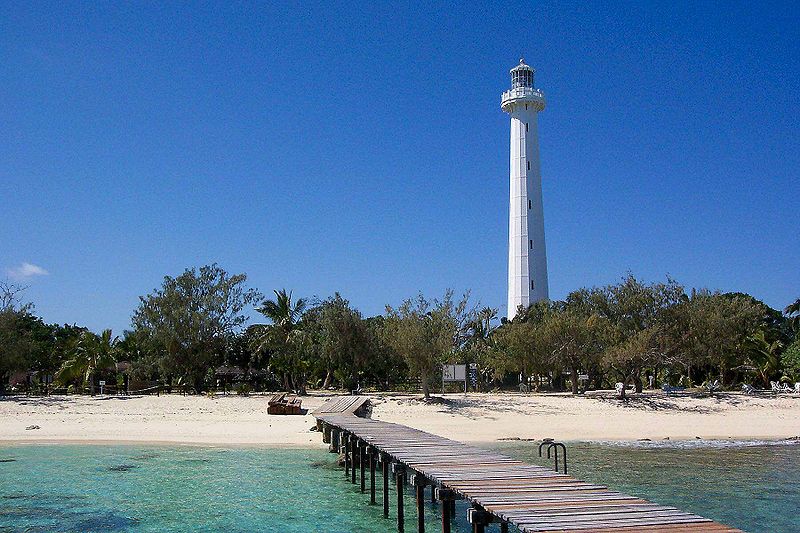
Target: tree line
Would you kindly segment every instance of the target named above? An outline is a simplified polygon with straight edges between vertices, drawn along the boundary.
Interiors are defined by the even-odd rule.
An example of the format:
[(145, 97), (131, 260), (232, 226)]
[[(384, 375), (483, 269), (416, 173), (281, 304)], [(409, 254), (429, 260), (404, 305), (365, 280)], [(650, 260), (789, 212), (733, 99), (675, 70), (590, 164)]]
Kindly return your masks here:
[[(248, 285), (246, 274), (230, 274), (215, 263), (164, 278), (162, 285), (141, 298), (131, 318), (131, 328), (118, 337), (108, 330), (97, 333), (76, 325), (46, 324), (24, 300), (24, 288), (0, 281), (0, 393), (10, 388), (47, 392), (65, 386), (69, 391), (94, 393), (99, 378), (119, 388), (159, 385), (197, 393), (235, 384), (240, 393), (252, 390), (293, 390), (303, 394), (308, 388), (421, 390), (426, 397), (441, 384), (442, 363), (475, 364), (478, 370), (473, 386), (481, 390), (508, 388), (579, 391), (612, 387), (617, 381), (641, 391), (646, 383), (694, 386), (713, 380), (728, 388), (745, 383), (768, 388), (770, 380), (800, 381), (800, 298), (779, 312), (747, 294), (688, 290), (674, 280), (647, 283), (629, 274), (616, 284), (576, 290), (560, 301), (539, 302), (517, 312), (513, 320), (499, 319), (496, 310), (473, 303), (468, 292), (458, 297), (451, 289), (435, 299), (418, 294), (374, 317), (366, 317), (338, 293), (325, 299), (296, 298), (291, 291), (279, 289), (266, 296)], [(255, 310), (262, 319), (248, 325), (250, 310)]]

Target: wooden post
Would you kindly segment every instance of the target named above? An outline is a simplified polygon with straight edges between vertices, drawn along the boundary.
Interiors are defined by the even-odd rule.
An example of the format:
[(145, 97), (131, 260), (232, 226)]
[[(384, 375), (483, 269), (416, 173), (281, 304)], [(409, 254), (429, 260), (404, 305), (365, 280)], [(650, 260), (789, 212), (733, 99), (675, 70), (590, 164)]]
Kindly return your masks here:
[(332, 427), (331, 434), (331, 444), (329, 447), (329, 451), (332, 453), (338, 453), (340, 450), (340, 433), (338, 429)]
[(436, 492), (436, 486), (433, 484), (431, 484), (431, 502), (432, 504), (436, 504), (437, 503)]
[(381, 462), (382, 463), (383, 483), (383, 509), (384, 517), (387, 518), (389, 517), (389, 463), (388, 456), (384, 455)]
[(345, 475), (346, 479), (349, 478), (350, 459), (349, 452), (349, 445), (348, 447), (349, 440), (349, 436), (343, 433), (343, 446), (344, 450), (345, 468)]
[(351, 471), (351, 483), (354, 484), (356, 483), (356, 469), (355, 464), (356, 452), (357, 440), (355, 436), (351, 435), (350, 440), (350, 446), (352, 466)]
[(398, 467), (395, 472), (397, 493), (397, 513), (398, 533), (404, 533), (404, 507), (403, 500), (405, 480), (403, 467)]
[(414, 478), (414, 483), (416, 491), (416, 500), (418, 523), (418, 533), (424, 533), (425, 529), (424, 517), (425, 495), (425, 483), (426, 481), (424, 477), (418, 474)]
[(472, 525), (472, 529), (473, 533), (485, 533), (485, 526), (491, 523), (492, 519), (491, 514), (487, 512), (481, 507), (477, 505), (474, 505), (468, 512), (468, 520)]
[(365, 479), (366, 457), (366, 443), (360, 442), (358, 446), (359, 450), (359, 456), (360, 478), (360, 490), (362, 494), (365, 492)]
[(450, 512), (451, 508), (448, 501), (443, 501), (442, 510), (442, 533), (451, 533), (451, 527), (450, 520), (451, 522)]
[(500, 529), (501, 533), (508, 533), (508, 522), (504, 521), (502, 523), (501, 521)]
[(376, 502), (375, 472), (376, 462), (376, 456), (375, 458), (376, 451), (373, 447), (369, 451), (370, 473), (370, 504), (375, 506)]
[(441, 508), (442, 512), (441, 516), (442, 518), (442, 533), (451, 533), (451, 522), (452, 518), (451, 513), (452, 509), (451, 505), (454, 501), (454, 495), (451, 490), (435, 488), (435, 491), (438, 492), (438, 498), (442, 503)]

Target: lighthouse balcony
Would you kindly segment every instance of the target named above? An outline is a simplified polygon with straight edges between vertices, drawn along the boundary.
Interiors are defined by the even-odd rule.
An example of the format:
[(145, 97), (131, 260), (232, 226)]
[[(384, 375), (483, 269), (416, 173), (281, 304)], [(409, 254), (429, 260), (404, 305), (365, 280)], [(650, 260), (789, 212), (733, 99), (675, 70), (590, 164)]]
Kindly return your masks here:
[(533, 103), (537, 111), (544, 109), (545, 103), (544, 93), (538, 89), (530, 87), (517, 87), (504, 92), (501, 99), (501, 106), (505, 110), (507, 106), (510, 106), (517, 103)]

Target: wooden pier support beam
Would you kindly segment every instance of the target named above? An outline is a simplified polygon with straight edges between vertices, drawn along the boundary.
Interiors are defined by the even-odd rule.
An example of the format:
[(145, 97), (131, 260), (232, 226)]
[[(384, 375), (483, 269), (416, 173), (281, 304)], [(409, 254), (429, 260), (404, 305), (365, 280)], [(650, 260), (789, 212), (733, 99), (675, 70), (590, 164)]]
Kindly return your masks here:
[(442, 533), (451, 533), (451, 522), (454, 518), (455, 502), (456, 499), (462, 499), (454, 491), (447, 489), (436, 487), (435, 492), (437, 498), (441, 501), (442, 519)]
[(397, 515), (398, 533), (404, 533), (404, 506), (403, 499), (405, 488), (405, 470), (400, 463), (393, 464), (393, 468), (396, 480), (397, 498)]
[(418, 524), (418, 533), (424, 533), (425, 529), (424, 515), (425, 499), (425, 488), (428, 483), (427, 479), (422, 474), (416, 474), (412, 479), (412, 483), (415, 487), (416, 491), (416, 501)]
[(357, 454), (356, 450), (357, 444), (357, 438), (351, 434), (350, 439), (350, 450), (352, 466), (351, 471), (351, 483), (354, 484), (356, 483), (356, 472), (355, 461)]
[(342, 447), (344, 450), (345, 474), (345, 479), (349, 478), (350, 461), (349, 442), (349, 435), (343, 432), (342, 437)]
[(339, 453), (341, 448), (340, 441), (340, 431), (336, 428), (331, 428), (331, 442), (329, 448), (329, 452), (334, 453)]
[(468, 512), (467, 516), (468, 520), (472, 525), (472, 529), (473, 533), (485, 533), (485, 526), (491, 523), (493, 519), (492, 515), (479, 506), (473, 506)]
[(376, 456), (377, 450), (374, 448), (370, 448), (369, 451), (370, 475), (370, 505), (376, 505), (376, 471), (375, 473), (376, 466)]
[(362, 441), (358, 443), (359, 455), (360, 481), (360, 490), (362, 494), (365, 493), (366, 486), (365, 483), (366, 456), (366, 444)]
[(508, 533), (509, 529), (508, 528), (508, 522), (504, 521), (500, 523), (500, 529), (501, 533)]
[(389, 517), (389, 469), (390, 465), (388, 455), (383, 455), (381, 460), (383, 479), (383, 483), (382, 487), (383, 493), (383, 509), (384, 517), (387, 518)]

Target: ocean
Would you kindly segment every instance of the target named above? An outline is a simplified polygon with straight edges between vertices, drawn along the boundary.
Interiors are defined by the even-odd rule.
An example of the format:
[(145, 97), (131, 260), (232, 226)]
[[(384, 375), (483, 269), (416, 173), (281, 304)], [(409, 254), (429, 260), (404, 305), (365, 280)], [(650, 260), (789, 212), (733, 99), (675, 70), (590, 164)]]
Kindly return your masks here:
[[(391, 519), (383, 519), (378, 488), (378, 506), (370, 506), (368, 496), (346, 481), (334, 455), (320, 449), (296, 449), (241, 447), (41, 444), (0, 446), (0, 532), (91, 532), (99, 531), (140, 532), (203, 531), (249, 532), (253, 531), (359, 533), (396, 531), (394, 489), (391, 493)], [(623, 446), (604, 443), (568, 443), (570, 474), (665, 504), (677, 506), (752, 532), (800, 531), (800, 446), (786, 445), (731, 446), (699, 445), (676, 447), (649, 443)], [(495, 449), (540, 464), (535, 443), (500, 443)], [(406, 531), (416, 531), (416, 512), (411, 491), (405, 497)], [(438, 506), (428, 503), (427, 531), (440, 531)], [(463, 502), (459, 506), (454, 531), (469, 532)]]

